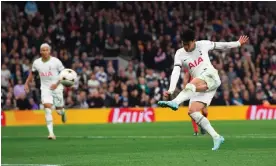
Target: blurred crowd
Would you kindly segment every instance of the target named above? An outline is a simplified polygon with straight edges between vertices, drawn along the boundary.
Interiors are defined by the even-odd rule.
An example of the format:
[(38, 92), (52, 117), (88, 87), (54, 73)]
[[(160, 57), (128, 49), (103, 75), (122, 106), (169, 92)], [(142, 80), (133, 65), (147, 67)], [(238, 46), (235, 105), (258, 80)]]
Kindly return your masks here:
[[(156, 101), (163, 99), (162, 91), (168, 89), (170, 76), (172, 69), (174, 54), (181, 45), (180, 35), (185, 30), (190, 28), (195, 30), (197, 40), (228, 41), (236, 41), (240, 35), (245, 34), (250, 37), (250, 42), (242, 48), (220, 51), (215, 50), (210, 52), (210, 58), (213, 64), (219, 71), (222, 83), (210, 105), (231, 105), (276, 104), (276, 16), (273, 10), (262, 4), (266, 2), (147, 2), (27, 2), (23, 5), (14, 2), (2, 3), (1, 10), (2, 17), (1, 24), (1, 102), (3, 110), (24, 109), (40, 109), (40, 79), (37, 75), (31, 86), (31, 93), (27, 94), (24, 91), (24, 83), (27, 77), (33, 61), (39, 57), (39, 48), (42, 43), (47, 42), (52, 46), (52, 56), (58, 57), (63, 63), (66, 68), (71, 68), (78, 72), (79, 80), (74, 87), (65, 89), (65, 108), (130, 107), (143, 106), (156, 107)], [(129, 61), (127, 68), (117, 67), (114, 61), (107, 61), (104, 57), (116, 57), (121, 56)], [(177, 93), (183, 88), (183, 72), (178, 85)]]

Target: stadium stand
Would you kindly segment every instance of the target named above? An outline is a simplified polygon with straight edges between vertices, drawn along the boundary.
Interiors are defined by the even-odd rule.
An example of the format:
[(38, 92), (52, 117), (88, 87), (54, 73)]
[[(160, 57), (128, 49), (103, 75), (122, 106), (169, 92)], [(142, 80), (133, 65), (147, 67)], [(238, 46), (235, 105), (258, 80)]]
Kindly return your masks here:
[[(219, 71), (222, 83), (211, 105), (241, 105), (276, 104), (276, 15), (273, 10), (265, 6), (260, 2), (145, 2), (32, 2), (2, 3), (1, 38), (1, 93), (3, 110), (14, 110), (39, 109), (40, 100), (39, 80), (37, 76), (31, 87), (31, 93), (27, 94), (24, 91), (24, 83), (32, 64), (33, 60), (39, 57), (39, 48), (42, 43), (47, 42), (52, 46), (52, 55), (61, 59), (65, 67), (74, 69), (79, 74), (79, 81), (72, 89), (65, 89), (66, 108), (129, 107), (144, 106), (151, 107), (156, 107), (156, 102), (163, 98), (162, 93), (169, 86), (169, 78), (172, 68), (174, 54), (177, 49), (181, 47), (180, 36), (184, 29), (191, 28), (195, 30), (197, 40), (228, 41), (237, 40), (240, 35), (245, 34), (250, 37), (250, 42), (243, 48), (224, 51), (213, 51), (209, 53), (213, 64)], [(127, 68), (120, 67), (113, 61), (105, 59), (108, 57), (121, 57), (129, 61)], [(183, 86), (183, 74), (178, 86), (179, 91)]]

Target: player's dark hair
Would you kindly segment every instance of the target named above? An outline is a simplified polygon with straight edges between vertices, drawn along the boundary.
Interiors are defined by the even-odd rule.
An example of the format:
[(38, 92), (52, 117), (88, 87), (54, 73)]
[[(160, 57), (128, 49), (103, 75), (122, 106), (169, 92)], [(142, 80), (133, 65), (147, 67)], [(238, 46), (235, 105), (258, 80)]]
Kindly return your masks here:
[(189, 29), (187, 30), (186, 30), (182, 33), (181, 40), (185, 43), (187, 43), (195, 40), (195, 32), (193, 30)]

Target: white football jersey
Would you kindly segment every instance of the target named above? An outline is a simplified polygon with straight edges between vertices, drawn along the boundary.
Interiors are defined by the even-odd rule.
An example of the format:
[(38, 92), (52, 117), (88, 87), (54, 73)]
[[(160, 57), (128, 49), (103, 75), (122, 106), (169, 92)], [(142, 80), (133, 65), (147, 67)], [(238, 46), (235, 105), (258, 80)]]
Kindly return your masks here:
[(208, 51), (214, 49), (215, 45), (215, 42), (212, 42), (207, 40), (203, 40), (201, 41), (196, 41), (194, 50), (190, 52), (186, 52), (184, 48), (182, 48), (178, 49), (175, 55), (174, 60), (174, 65), (176, 66), (180, 66), (181, 68), (182, 64), (185, 68), (187, 68), (192, 77), (196, 77), (198, 76), (204, 71), (208, 69), (211, 70), (216, 70), (211, 63), (210, 59), (209, 58)]
[[(64, 68), (63, 64), (62, 63), (58, 58), (54, 57), (51, 56), (49, 60), (45, 62), (42, 61), (42, 58), (36, 59), (33, 63), (32, 68), (32, 72), (38, 71), (40, 77), (41, 85), (41, 90), (49, 90), (51, 85), (57, 83), (59, 79), (59, 74)], [(61, 90), (63, 89), (63, 85), (61, 84), (60, 83), (56, 90)]]

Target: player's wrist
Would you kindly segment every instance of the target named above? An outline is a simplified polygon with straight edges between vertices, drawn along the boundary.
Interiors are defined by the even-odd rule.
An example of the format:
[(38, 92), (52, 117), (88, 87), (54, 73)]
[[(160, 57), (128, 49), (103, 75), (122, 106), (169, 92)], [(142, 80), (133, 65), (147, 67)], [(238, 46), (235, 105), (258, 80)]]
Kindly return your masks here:
[(237, 44), (238, 42), (238, 47), (241, 47), (241, 43), (238, 39)]
[(169, 94), (173, 94), (174, 92), (174, 90), (169, 90), (167, 91)]
[(58, 86), (60, 84), (60, 80), (54, 85)]

